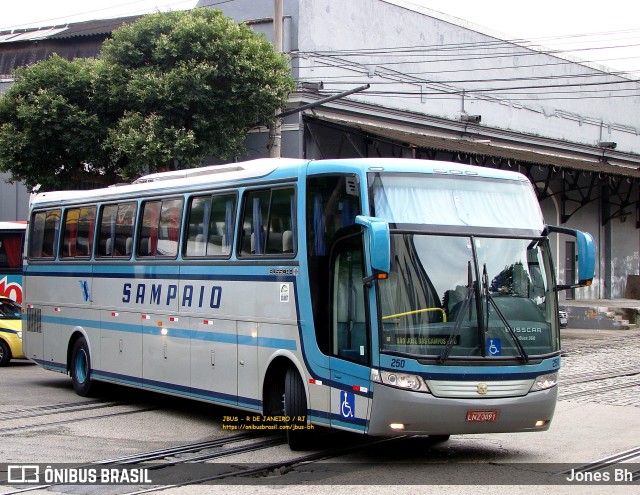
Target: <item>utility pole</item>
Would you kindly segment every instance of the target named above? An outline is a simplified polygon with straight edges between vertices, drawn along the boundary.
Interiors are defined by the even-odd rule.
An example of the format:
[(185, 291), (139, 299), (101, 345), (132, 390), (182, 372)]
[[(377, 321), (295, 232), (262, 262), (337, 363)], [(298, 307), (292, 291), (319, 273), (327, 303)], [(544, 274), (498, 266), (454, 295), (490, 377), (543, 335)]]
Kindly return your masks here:
[[(269, 125), (269, 158), (277, 158), (281, 157), (282, 123), (282, 119), (278, 115), (282, 112), (278, 109), (276, 112), (276, 118), (273, 124)], [(282, 53), (283, 49), (283, 0), (274, 0), (273, 35), (273, 42), (274, 48), (277, 53)]]

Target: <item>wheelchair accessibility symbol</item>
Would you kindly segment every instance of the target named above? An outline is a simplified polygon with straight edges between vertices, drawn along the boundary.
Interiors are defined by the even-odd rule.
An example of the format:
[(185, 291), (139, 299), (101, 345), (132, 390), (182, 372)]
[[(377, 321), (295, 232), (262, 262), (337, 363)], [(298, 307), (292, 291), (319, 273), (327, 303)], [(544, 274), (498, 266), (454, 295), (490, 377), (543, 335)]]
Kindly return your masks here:
[(497, 337), (492, 339), (487, 339), (486, 346), (486, 355), (491, 356), (498, 356), (502, 355), (501, 345), (501, 341)]
[(343, 418), (355, 418), (355, 394), (351, 392), (342, 391), (340, 393), (341, 397), (340, 406), (340, 413)]

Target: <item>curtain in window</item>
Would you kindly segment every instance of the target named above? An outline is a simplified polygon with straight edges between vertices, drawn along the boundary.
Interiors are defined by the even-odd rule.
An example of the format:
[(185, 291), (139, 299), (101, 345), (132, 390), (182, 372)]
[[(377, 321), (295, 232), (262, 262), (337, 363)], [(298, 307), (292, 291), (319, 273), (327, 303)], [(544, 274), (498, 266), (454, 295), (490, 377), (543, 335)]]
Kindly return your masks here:
[(3, 242), (7, 258), (7, 263), (9, 268), (18, 268), (20, 263), (20, 258), (21, 236), (14, 237), (7, 237), (3, 238), (2, 242)]
[(315, 241), (314, 244), (316, 256), (324, 256), (326, 251), (325, 246), (325, 233), (326, 219), (324, 218), (322, 204), (322, 197), (319, 193), (314, 196), (314, 217), (313, 221)]
[(261, 205), (260, 198), (253, 198), (253, 222), (254, 248), (254, 252), (256, 255), (263, 254), (263, 237), (262, 214), (262, 210)]
[(225, 210), (225, 246), (223, 246), (224, 251), (225, 255), (231, 252), (231, 245), (233, 233), (233, 216), (234, 204), (233, 200), (230, 199), (226, 201)]

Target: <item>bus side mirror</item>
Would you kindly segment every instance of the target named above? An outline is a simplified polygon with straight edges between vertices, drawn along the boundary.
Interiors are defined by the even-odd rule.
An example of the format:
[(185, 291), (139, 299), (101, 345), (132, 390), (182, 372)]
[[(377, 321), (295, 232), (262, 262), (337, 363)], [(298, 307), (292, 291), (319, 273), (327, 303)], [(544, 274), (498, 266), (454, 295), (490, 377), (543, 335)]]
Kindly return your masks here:
[(566, 285), (558, 285), (555, 290), (563, 290), (586, 286), (590, 286), (595, 274), (595, 245), (594, 240), (591, 234), (577, 230), (554, 226), (546, 226), (546, 232), (553, 232), (560, 233), (572, 236), (576, 238), (577, 257), (578, 265), (578, 279), (577, 283)]
[(390, 234), (388, 222), (379, 218), (358, 215), (355, 220), (356, 223), (364, 227), (365, 237), (365, 255), (372, 272), (365, 280), (366, 283), (378, 278), (385, 278), (390, 270)]

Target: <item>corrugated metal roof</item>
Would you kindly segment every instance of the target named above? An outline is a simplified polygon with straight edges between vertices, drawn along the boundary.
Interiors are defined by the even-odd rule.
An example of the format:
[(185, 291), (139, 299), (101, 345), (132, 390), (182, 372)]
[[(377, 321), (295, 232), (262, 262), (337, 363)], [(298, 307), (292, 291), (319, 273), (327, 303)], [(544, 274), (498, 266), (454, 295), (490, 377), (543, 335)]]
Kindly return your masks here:
[(26, 42), (47, 39), (61, 39), (85, 36), (91, 36), (108, 35), (115, 30), (124, 25), (130, 24), (141, 18), (141, 15), (88, 21), (63, 25), (42, 27), (41, 28), (19, 29), (8, 31), (0, 31), (0, 43)]
[(60, 27), (56, 28), (46, 28), (33, 31), (19, 32), (0, 35), (0, 43), (7, 43), (25, 41), (31, 41), (49, 38), (68, 29), (67, 27)]

